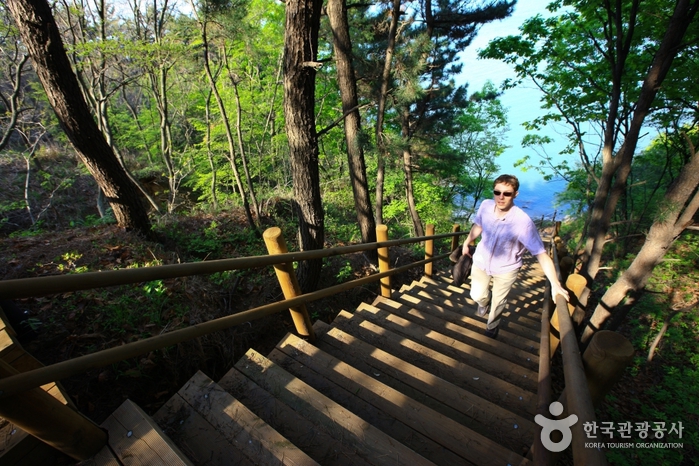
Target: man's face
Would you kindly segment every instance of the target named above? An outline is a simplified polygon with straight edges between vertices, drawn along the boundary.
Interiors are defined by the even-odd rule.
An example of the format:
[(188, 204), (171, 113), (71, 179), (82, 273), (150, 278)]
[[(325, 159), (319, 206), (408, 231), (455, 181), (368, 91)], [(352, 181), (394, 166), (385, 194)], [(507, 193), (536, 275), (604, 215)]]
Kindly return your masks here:
[(498, 208), (502, 211), (507, 211), (512, 207), (514, 199), (518, 194), (510, 184), (499, 183), (495, 185), (493, 192), (494, 192), (494, 199), (496, 203)]

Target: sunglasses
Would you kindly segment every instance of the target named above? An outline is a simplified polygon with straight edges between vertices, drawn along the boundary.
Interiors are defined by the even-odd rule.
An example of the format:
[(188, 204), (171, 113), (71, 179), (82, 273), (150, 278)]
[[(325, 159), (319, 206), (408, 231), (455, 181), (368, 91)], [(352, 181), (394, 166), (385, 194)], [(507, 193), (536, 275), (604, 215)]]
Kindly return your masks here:
[(501, 195), (501, 194), (505, 197), (510, 197), (515, 193), (511, 192), (503, 192), (496, 190), (494, 190), (493, 193), (496, 197)]

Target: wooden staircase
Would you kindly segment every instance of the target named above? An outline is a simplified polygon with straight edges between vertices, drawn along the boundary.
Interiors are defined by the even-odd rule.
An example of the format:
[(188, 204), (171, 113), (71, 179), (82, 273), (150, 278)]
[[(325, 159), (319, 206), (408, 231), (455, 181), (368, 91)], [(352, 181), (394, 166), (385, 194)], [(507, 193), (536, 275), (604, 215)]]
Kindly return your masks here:
[[(270, 354), (263, 355), (251, 349), (218, 383), (198, 371), (152, 418), (159, 427), (148, 430), (165, 432), (162, 444), (170, 447), (162, 458), (174, 452), (184, 456), (181, 464), (236, 465), (258, 464), (395, 465), (441, 464), (510, 465), (529, 464), (526, 455), (534, 441), (540, 316), (546, 279), (536, 263), (527, 261), (514, 288), (496, 340), (484, 337), (485, 319), (475, 316), (476, 305), (468, 296), (468, 283), (456, 288), (447, 274), (438, 274), (403, 287), (391, 299), (379, 297), (371, 304), (362, 304), (353, 312), (341, 311), (330, 325), (318, 321), (314, 326), (317, 338), (315, 345), (288, 333)], [(131, 431), (132, 442), (105, 461), (96, 457), (88, 464), (174, 464), (174, 460), (154, 458), (155, 442), (141, 439), (136, 430), (121, 426), (119, 434), (110, 433), (110, 445), (122, 440)], [(150, 456), (148, 462), (136, 459), (145, 445)]]

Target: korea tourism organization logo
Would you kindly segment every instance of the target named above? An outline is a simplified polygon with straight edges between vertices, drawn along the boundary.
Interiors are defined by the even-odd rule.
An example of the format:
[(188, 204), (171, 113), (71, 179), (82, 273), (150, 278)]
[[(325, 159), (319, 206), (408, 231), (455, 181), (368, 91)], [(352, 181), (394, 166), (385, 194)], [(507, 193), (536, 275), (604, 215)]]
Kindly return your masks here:
[[(578, 415), (572, 414), (566, 418), (558, 420), (554, 419), (549, 419), (539, 413), (535, 418), (535, 422), (542, 426), (541, 437), (542, 445), (548, 450), (552, 452), (560, 452), (566, 449), (570, 444), (572, 440), (572, 433), (571, 428), (578, 420)], [(553, 401), (549, 407), (549, 412), (555, 417), (559, 416), (563, 411), (563, 405), (557, 401)], [(558, 442), (551, 441), (551, 434), (555, 431), (560, 431), (562, 434), (562, 439)]]
[[(586, 438), (585, 448), (609, 449), (620, 448), (655, 448), (662, 449), (685, 448), (683, 443), (668, 440), (665, 435), (682, 439), (683, 429), (682, 422), (649, 421), (637, 422), (600, 422), (584, 422), (583, 427)], [(542, 445), (548, 450), (555, 453), (565, 450), (572, 443), (572, 432), (571, 427), (578, 422), (578, 416), (574, 414), (562, 419), (550, 419), (538, 413), (535, 417), (535, 422), (542, 427), (541, 434)], [(557, 401), (553, 401), (549, 407), (549, 411), (554, 418), (563, 413), (563, 405)], [(554, 442), (551, 438), (551, 434), (556, 431), (561, 432), (562, 437), (560, 441)], [(632, 438), (632, 433), (636, 433), (636, 438)]]

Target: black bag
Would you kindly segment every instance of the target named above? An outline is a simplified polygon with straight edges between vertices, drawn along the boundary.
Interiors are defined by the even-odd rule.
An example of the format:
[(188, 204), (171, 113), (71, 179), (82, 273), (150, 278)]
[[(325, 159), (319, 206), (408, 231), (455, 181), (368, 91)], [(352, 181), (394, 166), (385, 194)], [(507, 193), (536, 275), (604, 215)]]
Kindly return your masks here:
[(455, 286), (459, 286), (469, 277), (472, 264), (472, 257), (471, 257), (475, 250), (475, 247), (469, 245), (469, 252), (471, 255), (463, 255), (461, 247), (457, 248), (450, 256), (451, 260), (458, 258), (452, 269), (452, 273), (453, 283)]

